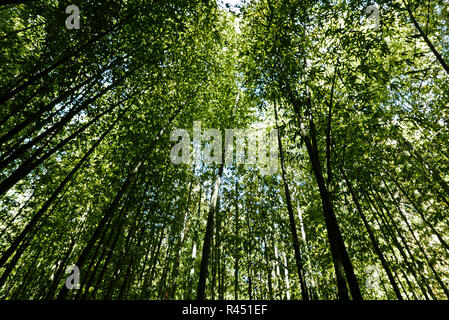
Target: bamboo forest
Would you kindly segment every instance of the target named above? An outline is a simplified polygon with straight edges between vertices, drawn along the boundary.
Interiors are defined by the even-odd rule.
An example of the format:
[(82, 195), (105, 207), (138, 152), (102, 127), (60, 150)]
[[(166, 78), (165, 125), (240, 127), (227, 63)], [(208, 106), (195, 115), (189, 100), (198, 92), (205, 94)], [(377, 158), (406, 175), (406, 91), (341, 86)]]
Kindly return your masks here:
[(209, 0), (0, 0), (0, 300), (448, 300), (449, 296), (449, 0)]

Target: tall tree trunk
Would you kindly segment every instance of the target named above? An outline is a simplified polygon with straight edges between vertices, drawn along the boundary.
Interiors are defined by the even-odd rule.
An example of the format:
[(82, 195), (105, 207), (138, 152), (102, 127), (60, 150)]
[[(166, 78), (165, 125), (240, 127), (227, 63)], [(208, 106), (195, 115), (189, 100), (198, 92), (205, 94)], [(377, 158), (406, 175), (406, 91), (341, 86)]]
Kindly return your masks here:
[(305, 300), (309, 300), (309, 296), (303, 269), (303, 264), (299, 247), (299, 241), (298, 241), (296, 224), (292, 207), (291, 198), (289, 187), (286, 178), (285, 166), (284, 157), (281, 139), (281, 134), (279, 130), (278, 121), (278, 117), (276, 104), (274, 104), (275, 117), (276, 127), (278, 131), (278, 143), (280, 155), (282, 176), (284, 187), (286, 202), (288, 213), (291, 232), (294, 251), (296, 263), (298, 274), (300, 280), (302, 299)]
[(406, 3), (406, 9), (415, 27), (418, 31), (420, 35), (424, 40), (435, 56), (447, 73), (449, 76), (449, 66), (438, 51), (437, 51), (435, 47), (430, 40), (425, 32), (424, 32), (419, 24), (415, 18), (410, 7), (408, 3)]
[(393, 289), (398, 300), (403, 300), (403, 299), (398, 286), (395, 280), (387, 262), (379, 246), (376, 238), (367, 220), (356, 195), (351, 182), (348, 178), (344, 170), (340, 165), (340, 170), (344, 178), (356, 207), (359, 214), (363, 222), (375, 251), (381, 261), (383, 267), (386, 272)]
[(182, 226), (181, 231), (175, 251), (175, 262), (173, 266), (172, 273), (172, 284), (170, 294), (171, 299), (174, 299), (175, 297), (177, 286), (178, 270), (179, 272), (181, 252), (184, 242), (184, 240), (189, 228), (189, 223), (187, 223), (188, 218), (191, 199), (192, 188), (193, 186), (193, 176), (189, 188), (188, 197), (183, 219), (182, 220)]
[[(197, 289), (197, 293), (196, 300), (206, 300), (206, 283), (208, 272), (209, 259), (210, 255), (213, 233), (215, 216), (218, 209), (217, 204), (218, 204), (219, 192), (224, 166), (224, 155), (227, 154), (227, 144), (225, 147), (222, 151), (222, 163), (219, 165), (218, 172), (216, 179), (213, 185), (213, 189), (211, 193), (211, 197), (210, 201), (207, 221), (206, 226), (206, 230), (203, 243), (202, 254), (198, 284)], [(230, 124), (232, 125), (236, 113), (240, 95), (240, 91), (236, 97), (235, 106), (230, 118)]]
[(238, 182), (236, 179), (235, 184), (235, 216), (234, 221), (235, 229), (234, 236), (235, 234), (234, 261), (234, 299), (238, 301), (239, 293), (239, 257), (240, 253), (239, 226), (239, 219), (238, 194), (239, 196), (238, 189)]
[[(316, 139), (316, 135), (313, 124), (313, 120), (310, 118), (310, 124), (309, 133), (306, 132), (300, 111), (299, 103), (294, 96), (289, 84), (287, 82), (288, 90), (288, 98), (293, 107), (298, 119), (298, 123), (300, 130), (300, 134), (306, 146), (307, 151), (320, 192), (325, 222), (332, 256), (336, 274), (339, 299), (345, 300), (349, 299), (346, 283), (347, 279), (351, 294), (353, 299), (358, 300), (362, 299), (362, 297), (358, 283), (354, 273), (354, 270), (345, 246), (334, 211), (329, 190), (327, 190), (321, 167)], [(307, 103), (310, 113), (312, 109), (311, 106), (310, 98), (307, 98)]]
[(443, 290), (447, 298), (449, 299), (449, 291), (448, 289), (435, 269), (426, 252), (422, 246), (420, 241), (417, 239), (414, 231), (407, 218), (403, 212), (402, 211), (394, 196), (388, 187), (388, 186), (383, 178), (382, 179), (382, 180), (388, 193), (395, 204), (396, 207), (402, 219), (405, 223), (409, 232), (417, 245), (420, 251), (424, 257), (427, 263), (435, 277), (435, 278), (440, 286)]
[(4, 103), (13, 97), (17, 94), (36, 82), (38, 80), (44, 77), (54, 70), (58, 67), (70, 61), (74, 57), (76, 57), (86, 49), (99, 40), (121, 27), (126, 23), (130, 21), (136, 13), (136, 12), (127, 16), (124, 19), (105, 31), (101, 32), (96, 35), (91, 39), (84, 44), (74, 49), (68, 50), (66, 55), (65, 55), (57, 61), (43, 70), (33, 75), (29, 76), (25, 76), (20, 80), (14, 86), (9, 88), (5, 92), (0, 95), (0, 105)]
[(209, 258), (210, 254), (213, 234), (214, 224), (214, 218), (218, 209), (217, 206), (219, 194), (219, 190), (223, 171), (224, 167), (222, 162), (219, 166), (217, 177), (214, 183), (209, 206), (208, 217), (206, 226), (206, 230), (203, 243), (202, 258), (201, 260), (199, 277), (197, 291), (197, 300), (206, 300), (206, 282), (208, 271)]
[(442, 238), (441, 234), (436, 229), (433, 224), (429, 222), (427, 218), (424, 215), (424, 214), (417, 204), (408, 193), (400, 183), (395, 179), (393, 175), (389, 175), (392, 180), (402, 193), (412, 205), (418, 213), (427, 226), (428, 226), (437, 237), (444, 248), (449, 252), (449, 246), (446, 241)]
[(297, 208), (299, 221), (300, 225), (301, 237), (304, 244), (304, 250), (307, 257), (307, 266), (309, 271), (311, 283), (311, 287), (309, 288), (311, 299), (318, 299), (318, 296), (316, 290), (317, 286), (316, 288), (315, 278), (312, 266), (310, 259), (310, 255), (308, 247), (307, 237), (305, 231), (303, 217), (301, 208), (299, 202), (299, 197), (297, 197)]
[[(423, 286), (423, 281), (417, 278), (417, 273), (404, 250), (404, 249), (400, 242), (398, 241), (397, 236), (393, 231), (393, 229), (383, 213), (379, 205), (377, 208), (365, 190), (365, 196), (367, 199), (370, 207), (374, 208), (373, 212), (376, 211), (384, 227), (390, 238), (393, 242), (395, 246), (399, 251), (402, 257), (406, 267), (408, 273), (412, 275), (416, 283), (420, 289), (426, 299), (429, 299), (428, 294), (426, 290)], [(412, 288), (411, 282), (409, 285)], [(382, 226), (379, 227), (383, 230)]]
[(93, 145), (83, 157), (75, 166), (62, 182), (59, 185), (37, 213), (33, 217), (19, 235), (13, 242), (7, 250), (5, 251), (0, 259), (0, 267), (2, 267), (8, 259), (17, 249), (20, 244), (23, 240), (32, 230), (47, 211), (48, 209), (55, 200), (73, 177), (77, 172), (84, 164), (88, 159), (93, 152), (115, 126), (117, 122), (124, 114), (124, 111), (111, 125)]
[[(137, 161), (137, 162), (128, 173), (127, 177), (113, 200), (105, 211), (102, 218), (96, 228), (92, 236), (81, 253), (76, 263), (79, 269), (81, 270), (88, 256), (106, 225), (117, 208), (122, 198), (129, 190), (133, 188), (144, 164), (145, 158), (154, 148), (165, 131), (180, 112), (181, 108), (180, 106), (172, 115), (168, 120), (165, 126), (161, 129), (153, 140), (146, 149), (141, 159)], [(64, 299), (68, 293), (68, 289), (63, 287), (58, 295), (58, 299)]]

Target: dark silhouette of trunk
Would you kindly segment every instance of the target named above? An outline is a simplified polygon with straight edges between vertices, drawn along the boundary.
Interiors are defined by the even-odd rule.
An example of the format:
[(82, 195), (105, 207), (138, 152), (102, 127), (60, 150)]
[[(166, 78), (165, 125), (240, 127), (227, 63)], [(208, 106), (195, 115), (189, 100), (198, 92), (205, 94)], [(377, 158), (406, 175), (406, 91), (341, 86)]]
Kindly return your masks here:
[[(55, 293), (59, 284), (59, 282), (63, 274), (64, 268), (66, 267), (69, 260), (71, 254), (76, 244), (76, 243), (75, 239), (74, 239), (65, 254), (63, 259), (61, 260), (52, 282), (52, 284), (50, 288), (47, 293), (46, 299), (48, 300), (53, 299)], [(79, 239), (79, 237), (76, 238)]]
[[(216, 213), (218, 209), (217, 203), (218, 205), (219, 192), (224, 166), (225, 154), (227, 154), (227, 144), (222, 151), (222, 163), (219, 165), (218, 172), (216, 179), (213, 185), (213, 189), (211, 193), (211, 197), (210, 201), (207, 221), (206, 226), (206, 230), (203, 243), (202, 254), (197, 290), (196, 300), (206, 300), (206, 282), (208, 273), (208, 269), (211, 247), (213, 235), (214, 227), (214, 221)], [(230, 118), (230, 124), (232, 125), (236, 113), (240, 95), (239, 92), (236, 97), (235, 106)]]
[[(127, 289), (132, 278), (135, 267), (135, 262), (141, 260), (137, 257), (138, 253), (138, 249), (143, 241), (146, 229), (146, 225), (147, 224), (143, 223), (139, 230), (139, 223), (142, 219), (144, 212), (141, 206), (138, 210), (139, 213), (134, 220), (133, 226), (129, 232), (129, 237), (124, 250), (124, 255), (117, 264), (120, 271), (124, 265), (126, 269), (124, 277), (118, 293), (117, 299), (121, 300), (127, 293)], [(119, 279), (115, 274), (111, 279)]]
[[(127, 203), (121, 212), (118, 218), (119, 222), (114, 224), (115, 228), (111, 230), (110, 235), (115, 234), (114, 239), (112, 243), (105, 251), (107, 255), (104, 261), (103, 265), (94, 285), (94, 289), (89, 297), (86, 294), (86, 298), (90, 299), (94, 299), (98, 291), (103, 287), (102, 285), (104, 281), (104, 275), (106, 274), (107, 270), (113, 263), (111, 263), (115, 248), (117, 247), (117, 243), (121, 234), (122, 227), (124, 227), (123, 223), (126, 218), (126, 214), (129, 210), (129, 205), (136, 202), (136, 201), (132, 197), (128, 199)], [(144, 210), (141, 209), (144, 203), (142, 198), (141, 200), (137, 200), (137, 202), (140, 203), (138, 210), (139, 214), (136, 220), (135, 218), (136, 223), (143, 217), (143, 213), (147, 210), (152, 207), (151, 204), (145, 206)], [(151, 227), (151, 231), (149, 239), (153, 239), (155, 229)], [(145, 267), (147, 259), (149, 255), (148, 253), (145, 260), (144, 267)], [(116, 265), (120, 265), (123, 261), (123, 256), (118, 264)], [(149, 181), (144, 188), (148, 190)], [(147, 227), (146, 223), (143, 223), (143, 228)], [(114, 276), (110, 277), (111, 279), (115, 279), (115, 273)], [(102, 261), (101, 257), (98, 261)], [(137, 228), (137, 224), (136, 226), (133, 228)], [(125, 256), (127, 252), (127, 248), (125, 254)], [(93, 274), (97, 274), (94, 271)], [(151, 242), (150, 245), (151, 248)]]
[[(379, 205), (376, 206), (371, 198), (365, 190), (365, 195), (370, 205), (370, 207), (374, 208), (373, 213), (376, 212), (382, 222), (382, 224), (387, 232), (394, 245), (399, 251), (405, 265), (408, 273), (412, 275), (416, 283), (420, 289), (426, 299), (429, 299), (428, 294), (426, 290), (422, 284), (426, 281), (422, 281), (417, 278), (417, 273), (404, 250), (403, 246), (398, 242), (398, 237), (383, 213)], [(409, 285), (412, 289), (412, 285), (409, 281)], [(380, 230), (383, 230), (382, 226)]]
[(132, 251), (131, 249), (132, 255), (131, 254), (128, 260), (128, 266), (126, 272), (125, 277), (120, 288), (118, 299), (123, 299), (123, 297), (127, 295), (128, 292), (130, 287), (130, 283), (135, 273), (135, 262), (139, 261), (138, 253), (138, 249), (141, 245), (146, 229), (145, 231), (146, 226), (144, 225), (143, 225), (137, 238), (137, 242), (134, 246)]
[(157, 299), (161, 300), (163, 299), (167, 299), (168, 295), (167, 297), (168, 292), (166, 291), (167, 281), (167, 280), (169, 269), (172, 263), (173, 250), (174, 246), (174, 241), (173, 237), (176, 232), (174, 227), (173, 224), (170, 231), (170, 235), (168, 238), (168, 248), (167, 248), (165, 257), (163, 260), (164, 262), (161, 274), (161, 278), (160, 278), (158, 286), (157, 291), (158, 292)]
[[(67, 137), (60, 142), (43, 156), (40, 158), (36, 159), (38, 155), (44, 151), (45, 145), (41, 147), (33, 153), (33, 155), (23, 162), (18, 169), (17, 169), (7, 178), (0, 183), (0, 195), (4, 194), (18, 182), (22, 179), (51, 156), (73, 139), (85, 130), (93, 123), (98, 119), (96, 117)], [(22, 148), (12, 155), (13, 159), (6, 159), (2, 164), (2, 168), (8, 164), (6, 162), (10, 163), (14, 161), (19, 155), (36, 143), (34, 140), (27, 146)], [(63, 125), (69, 121), (74, 114), (68, 118), (63, 120), (55, 126), (53, 130), (46, 131), (50, 134), (53, 131), (54, 135), (58, 131), (62, 129)], [(109, 112), (112, 109), (108, 109)]]
[[(121, 78), (109, 86), (104, 88), (94, 95), (90, 97), (78, 106), (74, 107), (70, 110), (55, 124), (40, 134), (32, 140), (18, 147), (5, 159), (0, 162), (0, 169), (4, 168), (16, 160), (28, 150), (29, 150), (34, 146), (45, 139), (45, 138), (54, 136), (62, 130), (66, 124), (70, 122), (77, 114), (84, 110), (90, 105), (110, 91), (115, 88), (123, 82), (124, 78)], [(132, 97), (128, 95), (128, 97), (115, 104), (111, 107), (105, 110), (110, 111), (116, 106)], [(32, 155), (36, 156), (40, 154), (45, 147), (41, 147)], [(71, 139), (76, 136), (70, 135)], [(100, 114), (101, 116), (104, 112)]]
[[(102, 218), (96, 228), (93, 234), (85, 247), (81, 253), (75, 265), (77, 265), (81, 272), (83, 266), (90, 252), (94, 246), (106, 225), (117, 208), (123, 196), (127, 193), (129, 189), (133, 188), (136, 181), (141, 171), (146, 156), (150, 154), (166, 129), (181, 111), (179, 107), (173, 114), (167, 122), (167, 123), (159, 132), (146, 149), (141, 158), (129, 171), (126, 179), (117, 193), (114, 199), (104, 213)], [(58, 299), (64, 299), (68, 293), (68, 289), (63, 287), (58, 295)]]
[(424, 214), (417, 204), (412, 198), (409, 194), (399, 182), (391, 175), (389, 176), (401, 192), (412, 205), (418, 213), (419, 214), (421, 218), (432, 231), (438, 238), (443, 247), (449, 252), (449, 246), (446, 241), (442, 238), (441, 234), (436, 230), (432, 223), (430, 223), (426, 217), (425, 218)]
[[(402, 243), (405, 250), (410, 258), (411, 262), (415, 268), (415, 270), (419, 270), (420, 268), (416, 261), (415, 256), (411, 251), (409, 244), (409, 242), (404, 236), (400, 227), (401, 226), (397, 226), (393, 218), (393, 216), (388, 208), (385, 204), (382, 197), (380, 195), (376, 186), (372, 185), (371, 188), (374, 192), (375, 196), (375, 201), (379, 204), (377, 205), (385, 210), (385, 216), (384, 214), (385, 221), (389, 220), (391, 224), (393, 230), (399, 237)], [(425, 276), (421, 272), (420, 274), (422, 281), (427, 289), (428, 293), (432, 296), (433, 299), (437, 299)]]
[(398, 300), (403, 300), (403, 299), (398, 286), (394, 278), (386, 259), (383, 254), (380, 248), (376, 238), (361, 207), (352, 185), (351, 181), (348, 178), (343, 168), (340, 165), (340, 170), (345, 180), (353, 200), (356, 206), (358, 212), (363, 222), (375, 251), (381, 261), (383, 267), (386, 272), (391, 285), (392, 285), (393, 289)]
[(424, 32), (419, 24), (415, 18), (409, 5), (406, 2), (406, 9), (415, 27), (418, 31), (420, 35), (424, 40), (435, 56), (438, 61), (442, 66), (445, 70), (448, 75), (449, 75), (449, 66), (438, 51), (437, 51), (435, 47), (429, 39), (426, 33)]
[[(124, 240), (123, 253), (118, 261), (116, 261), (114, 266), (114, 270), (111, 277), (109, 277), (109, 284), (104, 297), (105, 300), (110, 300), (113, 296), (114, 290), (117, 288), (119, 280), (119, 274), (121, 275), (122, 266), (126, 265), (127, 262), (129, 267), (133, 262), (127, 261), (127, 257), (131, 249), (131, 245), (134, 237), (137, 226), (137, 221), (139, 221), (139, 217), (135, 217), (138, 219), (131, 219), (136, 222), (127, 230), (128, 231), (125, 239)], [(125, 206), (122, 214), (125, 215), (127, 210)], [(126, 280), (127, 276), (127, 272), (125, 272), (125, 276), (124, 281)], [(118, 248), (117, 251), (121, 252), (121, 248)], [(119, 295), (123, 292), (120, 288)], [(111, 248), (111, 252), (115, 249), (113, 248), (115, 247)], [(142, 212), (140, 209), (140, 217)]]
[[(31, 30), (38, 27), (45, 25), (44, 21), (40, 23), (37, 23), (29, 26), (22, 29), (10, 31), (11, 32), (6, 32), (6, 35), (1, 37), (0, 38), (1, 40), (10, 38), (11, 36), (16, 35), (25, 31)], [(23, 0), (26, 1), (34, 1), (32, 0)]]
[(26, 76), (20, 80), (11, 88), (11, 87), (0, 95), (0, 105), (4, 104), (7, 101), (13, 97), (18, 93), (22, 91), (40, 79), (47, 75), (58, 67), (70, 61), (73, 57), (77, 57), (85, 50), (92, 46), (96, 42), (124, 25), (126, 23), (130, 21), (136, 13), (135, 11), (134, 13), (126, 17), (121, 21), (105, 31), (101, 32), (96, 35), (91, 39), (84, 44), (76, 48), (72, 48), (67, 52), (70, 52), (59, 59), (59, 60), (54, 63), (38, 73), (28, 77)]
[[(13, 116), (22, 110), (21, 108), (9, 106), (4, 105), (3, 108), (2, 112), (0, 114), (0, 126), (2, 126)], [(22, 105), (27, 105), (40, 93), (45, 89), (41, 87), (32, 94), (27, 97), (25, 101), (22, 102)]]
[(33, 258), (34, 259), (30, 261), (25, 277), (23, 279), (22, 283), (18, 287), (12, 294), (11, 296), (11, 300), (25, 300), (28, 296), (27, 292), (28, 293), (27, 289), (30, 284), (31, 284), (34, 277), (35, 273), (33, 269), (39, 256), (38, 254), (35, 254)]
[[(288, 98), (293, 107), (297, 117), (300, 130), (300, 134), (305, 144), (319, 190), (323, 207), (323, 211), (331, 252), (336, 274), (339, 299), (345, 300), (349, 299), (346, 283), (347, 280), (351, 292), (352, 298), (356, 300), (362, 299), (362, 297), (358, 283), (354, 273), (354, 270), (345, 246), (334, 211), (329, 191), (327, 190), (321, 167), (313, 122), (311, 116), (309, 122), (310, 124), (309, 133), (306, 132), (300, 111), (300, 106), (299, 101), (295, 98), (288, 82), (287, 81)], [(311, 104), (309, 97), (306, 102), (310, 113), (312, 111)]]
[(287, 208), (288, 212), (290, 227), (292, 238), (292, 242), (294, 250), (295, 258), (298, 274), (300, 280), (302, 299), (305, 300), (309, 300), (309, 296), (303, 269), (303, 264), (299, 247), (299, 243), (297, 233), (296, 223), (294, 217), (293, 209), (292, 207), (290, 190), (286, 178), (284, 157), (281, 139), (281, 134), (279, 130), (278, 121), (278, 117), (276, 104), (274, 104), (275, 117), (276, 127), (278, 131), (277, 137), (281, 162), (281, 170), (284, 187)]
[(164, 239), (165, 233), (166, 224), (164, 223), (163, 227), (161, 227), (160, 232), (158, 239), (157, 245), (154, 246), (149, 265), (151, 266), (149, 271), (147, 271), (140, 295), (141, 300), (142, 299), (148, 299), (149, 291), (150, 293), (150, 289), (149, 287), (153, 280), (153, 277), (160, 251), (163, 239)]
[(32, 203), (32, 200), (35, 200), (35, 195), (36, 197), (37, 190), (35, 189), (32, 194), (27, 200), (23, 206), (17, 212), (14, 216), (9, 219), (3, 216), (5, 225), (2, 229), (0, 234), (0, 238), (3, 238), (7, 233), (6, 231), (11, 227), (18, 217), (22, 216), (24, 209), (27, 208), (30, 203)]
[[(379, 221), (376, 213), (377, 209), (371, 201), (368, 196), (366, 191), (362, 189), (362, 193), (367, 201), (369, 209), (379, 228), (395, 260), (397, 265), (400, 265), (400, 261), (396, 254), (391, 242), (387, 240), (392, 237), (389, 229), (383, 227), (384, 222), (381, 217)], [(407, 274), (409, 270), (408, 260), (406, 266), (406, 272), (401, 268), (399, 268), (403, 275), (409, 287), (409, 292), (411, 292), (415, 300), (419, 300), (414, 290), (414, 287), (411, 282)], [(399, 283), (403, 289), (404, 292), (407, 292), (402, 285), (402, 283), (398, 280)], [(393, 244), (396, 245), (396, 243), (393, 239)], [(428, 298), (426, 294), (423, 295), (427, 298)], [(391, 270), (395, 271), (395, 267)], [(401, 254), (402, 257), (402, 251)], [(398, 279), (398, 274), (397, 277)]]
[(102, 135), (92, 146), (79, 162), (75, 166), (65, 178), (59, 185), (37, 213), (33, 217), (32, 219), (13, 242), (7, 250), (5, 251), (0, 259), (0, 267), (2, 267), (11, 255), (16, 251), (18, 247), (25, 237), (29, 234), (46, 212), (73, 177), (88, 159), (93, 152), (109, 133), (113, 129), (117, 122), (124, 114), (123, 111), (120, 116), (116, 119)]
[[(58, 97), (53, 100), (45, 105), (38, 107), (38, 110), (32, 114), (28, 116), (26, 116), (25, 120), (15, 125), (7, 133), (0, 137), (0, 145), (4, 143), (16, 135), (22, 130), (32, 123), (37, 122), (32, 131), (27, 133), (27, 135), (37, 130), (39, 130), (48, 119), (40, 119), (41, 115), (48, 111), (52, 110), (53, 107), (62, 102), (67, 98), (72, 95), (76, 94), (76, 91), (94, 81), (95, 80), (100, 79), (102, 74), (108, 70), (109, 70), (120, 61), (123, 59), (115, 59), (114, 62), (103, 67), (95, 74), (73, 87), (58, 95)], [(85, 90), (91, 89), (91, 85), (87, 89)]]
[(435, 269), (427, 254), (422, 246), (420, 241), (417, 239), (412, 227), (408, 221), (408, 220), (405, 215), (402, 211), (394, 196), (383, 178), (382, 179), (388, 194), (390, 195), (390, 197), (394, 203), (402, 219), (405, 223), (409, 232), (417, 245), (420, 251), (424, 257), (427, 263), (435, 277), (436, 280), (440, 286), (443, 290), (447, 298), (449, 298), (449, 291), (448, 289)]
[(236, 242), (234, 250), (235, 255), (234, 258), (234, 299), (238, 301), (239, 294), (238, 296), (239, 288), (239, 253), (240, 249), (239, 240), (239, 217), (238, 196), (238, 182), (236, 179), (235, 184), (235, 218), (234, 216), (235, 232)]
[[(101, 246), (97, 246), (97, 248), (103, 247), (100, 257), (96, 259), (98, 252), (94, 254), (89, 266), (87, 269), (89, 277), (86, 283), (87, 283), (86, 288), (90, 288), (95, 280), (96, 282), (91, 295), (87, 289), (82, 296), (82, 299), (87, 299), (91, 296), (95, 295), (100, 285), (107, 268), (109, 265), (113, 254), (123, 230), (125, 227), (125, 223), (126, 215), (132, 203), (138, 202), (140, 205), (138, 210), (139, 214), (136, 220), (138, 222), (142, 215), (142, 208), (143, 202), (137, 200), (133, 197), (129, 197), (114, 222), (109, 225), (110, 232), (105, 240), (105, 232), (103, 232), (102, 239), (99, 241), (105, 245)], [(104, 262), (100, 272), (100, 274), (97, 274), (103, 260)], [(77, 297), (82, 292), (82, 290), (78, 290)], [(132, 234), (134, 230), (130, 230), (128, 235)], [(94, 270), (91, 269), (95, 262)], [(121, 263), (123, 261), (123, 257), (120, 260)], [(115, 275), (111, 278), (115, 279)]]
[(197, 300), (206, 300), (206, 281), (207, 277), (209, 260), (211, 248), (214, 226), (214, 218), (216, 214), (218, 208), (217, 207), (221, 179), (224, 167), (222, 162), (219, 166), (217, 177), (214, 183), (209, 206), (208, 217), (206, 226), (206, 230), (203, 243), (202, 258), (201, 260), (199, 277), (197, 291)]

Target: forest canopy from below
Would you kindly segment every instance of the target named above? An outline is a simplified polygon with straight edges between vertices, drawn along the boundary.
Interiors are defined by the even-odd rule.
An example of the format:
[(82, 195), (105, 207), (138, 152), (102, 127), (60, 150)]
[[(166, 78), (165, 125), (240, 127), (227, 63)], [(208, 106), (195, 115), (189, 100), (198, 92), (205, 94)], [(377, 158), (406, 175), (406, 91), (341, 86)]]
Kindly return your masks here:
[(209, 299), (288, 300), (432, 300), (449, 299), (449, 4), (447, 0), (377, 0), (246, 0), (242, 1), (188, 0), (70, 0), (0, 0), (0, 300), (114, 300), (118, 299), (151, 300)]

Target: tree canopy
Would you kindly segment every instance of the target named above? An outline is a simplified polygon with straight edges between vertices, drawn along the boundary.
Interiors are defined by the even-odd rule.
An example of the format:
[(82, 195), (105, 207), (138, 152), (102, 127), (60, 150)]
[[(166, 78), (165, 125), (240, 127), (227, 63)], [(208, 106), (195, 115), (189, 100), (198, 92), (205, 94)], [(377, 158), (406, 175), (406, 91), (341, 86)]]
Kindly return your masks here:
[[(373, 299), (449, 299), (449, 4), (443, 0), (380, 0), (373, 2), (362, 0), (246, 0), (233, 5), (220, 1), (124, 0), (32, 1), (0, 1), (0, 298), (5, 299)], [(173, 135), (175, 129), (185, 129), (190, 156), (182, 163), (173, 162), (174, 146), (186, 137)], [(67, 28), (68, 5), (79, 7), (79, 28)], [(79, 289), (67, 285), (75, 266), (79, 272)], [(266, 171), (262, 158), (276, 166), (274, 172)], [(235, 157), (226, 162), (224, 154), (235, 151)], [(260, 152), (251, 159), (255, 146)]]

